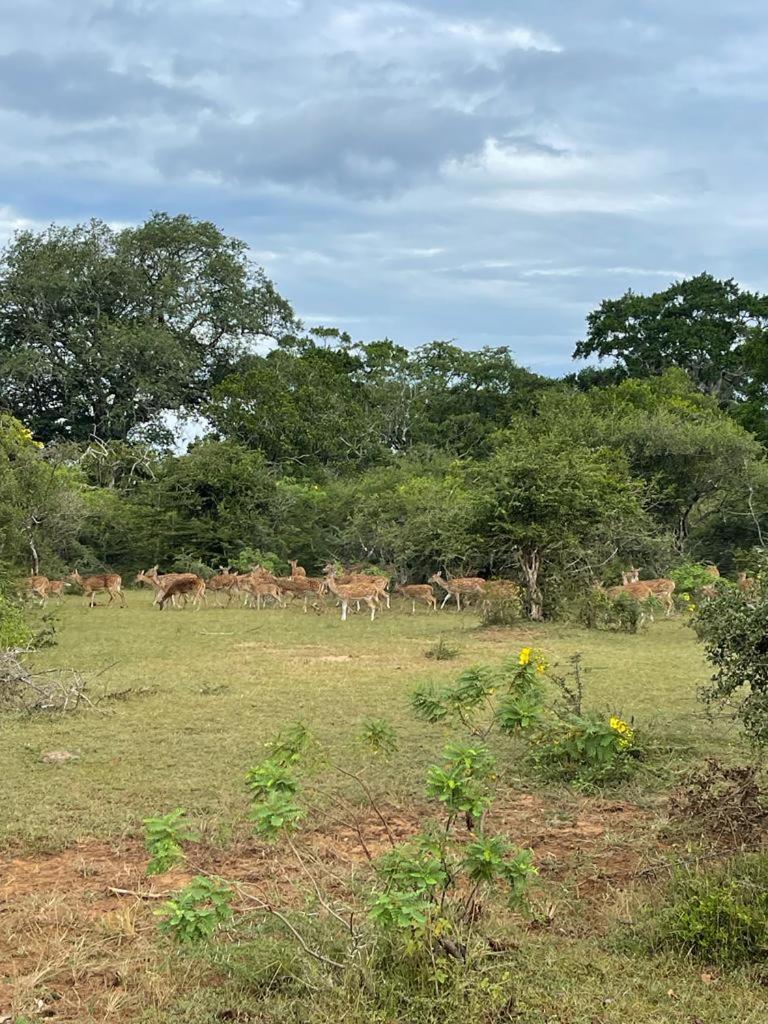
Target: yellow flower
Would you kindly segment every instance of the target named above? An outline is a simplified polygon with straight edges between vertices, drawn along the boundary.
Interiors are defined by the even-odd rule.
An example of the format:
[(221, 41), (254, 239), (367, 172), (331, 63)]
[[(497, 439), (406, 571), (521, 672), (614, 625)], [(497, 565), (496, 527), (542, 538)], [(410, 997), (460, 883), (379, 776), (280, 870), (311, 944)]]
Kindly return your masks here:
[(540, 652), (536, 652), (535, 659), (536, 671), (540, 674), (544, 674), (548, 668), (548, 664), (546, 660)]
[(609, 724), (612, 729), (620, 735), (619, 746), (621, 749), (625, 749), (631, 745), (634, 737), (634, 732), (627, 722), (615, 716), (609, 719)]
[(532, 649), (528, 647), (521, 649), (518, 660), (520, 666), (527, 666), (530, 662), (532, 653)]

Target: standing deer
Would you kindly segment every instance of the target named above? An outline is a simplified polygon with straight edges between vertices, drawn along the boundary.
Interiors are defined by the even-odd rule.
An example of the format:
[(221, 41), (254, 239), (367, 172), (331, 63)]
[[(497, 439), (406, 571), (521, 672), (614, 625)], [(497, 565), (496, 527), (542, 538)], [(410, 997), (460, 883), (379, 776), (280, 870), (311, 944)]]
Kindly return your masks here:
[(341, 584), (337, 580), (331, 567), (326, 576), (327, 583), (330, 591), (338, 597), (341, 603), (342, 611), (341, 620), (346, 622), (349, 603), (353, 601), (366, 603), (371, 612), (371, 621), (374, 621), (379, 599), (382, 592), (381, 587), (375, 584), (375, 577), (368, 577), (366, 581), (359, 581)]
[(649, 587), (652, 593), (665, 607), (665, 614), (667, 618), (671, 616), (674, 608), (673, 595), (676, 585), (673, 580), (666, 578), (659, 578), (640, 581), (639, 578), (640, 569), (631, 567), (628, 574), (622, 574), (622, 578), (626, 581), (626, 577), (629, 576), (628, 582), (632, 584), (641, 583)]
[(418, 601), (425, 604), (435, 612), (437, 611), (437, 600), (431, 586), (427, 584), (408, 584), (410, 585), (397, 584), (395, 587), (395, 592), (400, 594), (412, 602), (412, 614), (415, 614), (416, 602)]
[(122, 577), (117, 574), (99, 574), (86, 577), (82, 577), (76, 569), (74, 572), (70, 573), (68, 578), (79, 586), (83, 590), (84, 602), (90, 600), (89, 608), (94, 608), (96, 594), (103, 591), (109, 594), (108, 606), (112, 604), (116, 597), (120, 599), (121, 607), (126, 607), (125, 597), (122, 592)]
[(307, 574), (305, 569), (298, 564), (297, 560), (290, 560), (291, 572), (291, 577), (306, 577)]
[(455, 578), (446, 581), (439, 572), (434, 574), (429, 578), (429, 582), (436, 584), (446, 591), (446, 595), (440, 607), (443, 608), (448, 600), (455, 596), (458, 611), (461, 611), (461, 595), (475, 594), (484, 595), (487, 580), (477, 577)]

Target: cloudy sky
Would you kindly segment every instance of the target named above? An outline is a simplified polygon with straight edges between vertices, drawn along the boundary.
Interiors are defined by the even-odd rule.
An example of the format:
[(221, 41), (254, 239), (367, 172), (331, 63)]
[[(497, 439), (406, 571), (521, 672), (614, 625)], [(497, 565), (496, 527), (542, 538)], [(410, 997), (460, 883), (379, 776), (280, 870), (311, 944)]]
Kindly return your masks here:
[(257, 259), (308, 323), (334, 324), (365, 340), (386, 336), (410, 345), (441, 338), (472, 346), (508, 344), (522, 363), (553, 374), (567, 368), (587, 311), (606, 296), (662, 287), (674, 277), (707, 269), (766, 291), (768, 16), (762, 0), (633, 0), (411, 0), (0, 0), (0, 236), (20, 225), (102, 218), (117, 224), (136, 222), (155, 209), (209, 218), (248, 241)]

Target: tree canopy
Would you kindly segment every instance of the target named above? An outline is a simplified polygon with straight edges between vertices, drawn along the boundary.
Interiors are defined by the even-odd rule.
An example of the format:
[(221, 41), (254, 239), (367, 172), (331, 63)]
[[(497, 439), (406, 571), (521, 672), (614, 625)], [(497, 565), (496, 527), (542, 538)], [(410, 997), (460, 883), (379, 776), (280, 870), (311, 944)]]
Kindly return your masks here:
[(4, 251), (0, 268), (0, 403), (44, 441), (60, 438), (82, 441), (92, 437), (124, 440), (143, 431), (150, 437), (169, 437), (163, 413), (196, 410), (214, 382), (251, 343), (265, 336), (275, 337), (293, 326), (293, 312), (261, 270), (250, 263), (244, 242), (226, 236), (212, 223), (157, 213), (140, 226), (116, 230), (97, 220), (73, 228), (54, 226), (42, 232), (20, 231)]

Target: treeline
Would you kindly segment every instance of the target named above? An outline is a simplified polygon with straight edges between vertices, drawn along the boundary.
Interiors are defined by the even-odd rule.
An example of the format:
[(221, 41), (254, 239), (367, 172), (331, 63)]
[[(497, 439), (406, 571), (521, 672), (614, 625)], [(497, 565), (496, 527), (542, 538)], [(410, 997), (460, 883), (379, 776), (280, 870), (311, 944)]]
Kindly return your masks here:
[[(440, 341), (410, 351), (388, 340), (362, 345), (336, 329), (305, 330), (261, 270), (250, 265), (244, 245), (205, 223), (158, 214), (139, 227), (114, 232), (102, 224), (20, 233), (6, 250), (0, 276), (0, 556), (9, 566), (56, 575), (66, 568), (134, 570), (159, 562), (164, 569), (196, 569), (261, 560), (280, 569), (294, 556), (313, 571), (329, 558), (379, 564), (409, 579), (423, 579), (436, 569), (515, 577), (526, 585), (530, 611), (555, 611), (559, 601), (595, 577), (611, 580), (629, 559), (660, 572), (682, 558), (708, 559), (730, 568), (762, 543), (768, 479), (762, 443), (764, 410), (758, 351), (764, 342), (765, 300), (703, 274), (655, 296), (610, 300), (588, 319), (589, 336), (576, 351), (613, 356), (613, 365), (552, 381), (517, 366), (507, 348), (467, 351)], [(192, 422), (205, 434), (182, 455), (171, 444)]]

